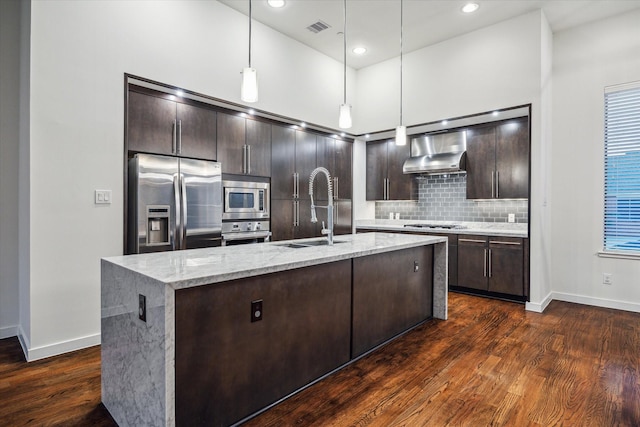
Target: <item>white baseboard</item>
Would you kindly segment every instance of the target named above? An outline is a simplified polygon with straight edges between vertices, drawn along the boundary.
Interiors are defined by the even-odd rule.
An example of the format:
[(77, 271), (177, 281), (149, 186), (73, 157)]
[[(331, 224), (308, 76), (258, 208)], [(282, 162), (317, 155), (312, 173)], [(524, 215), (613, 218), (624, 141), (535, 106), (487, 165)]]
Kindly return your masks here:
[(539, 313), (542, 313), (553, 299), (552, 297), (553, 293), (551, 291), (542, 301), (538, 303), (532, 302), (526, 302), (525, 307), (526, 311), (531, 311)]
[(574, 294), (557, 292), (553, 292), (553, 298), (551, 299), (562, 301), (587, 305), (633, 312), (640, 312), (640, 304), (608, 299), (592, 297)]
[(101, 335), (97, 334), (67, 341), (34, 348), (31, 348), (29, 341), (26, 337), (21, 328), (18, 337), (27, 361), (30, 362), (46, 358), (81, 349), (101, 344)]
[(0, 339), (3, 339), (16, 336), (18, 335), (18, 327), (16, 324), (15, 326), (11, 326), (5, 327), (0, 328)]

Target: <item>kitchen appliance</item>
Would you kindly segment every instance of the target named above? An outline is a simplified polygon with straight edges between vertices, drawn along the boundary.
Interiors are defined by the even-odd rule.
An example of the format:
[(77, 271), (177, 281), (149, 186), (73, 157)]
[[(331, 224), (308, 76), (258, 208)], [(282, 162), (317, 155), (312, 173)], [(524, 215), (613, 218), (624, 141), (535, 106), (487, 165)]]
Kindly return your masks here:
[(267, 182), (225, 180), (222, 182), (224, 194), (223, 220), (254, 219), (269, 219), (269, 190), (270, 184)]
[(240, 221), (230, 221), (222, 223), (222, 245), (227, 246), (254, 243), (260, 243), (269, 241), (271, 236), (270, 223), (268, 220), (242, 220)]
[(450, 132), (425, 135), (411, 139), (411, 157), (404, 162), (403, 169), (404, 174), (418, 173), (423, 174), (443, 174), (465, 172), (466, 168), (466, 131), (454, 131)]
[(137, 154), (129, 161), (128, 192), (127, 245), (129, 254), (166, 251), (217, 246), (221, 246), (222, 210), (222, 192), (221, 165), (216, 162), (147, 154)]

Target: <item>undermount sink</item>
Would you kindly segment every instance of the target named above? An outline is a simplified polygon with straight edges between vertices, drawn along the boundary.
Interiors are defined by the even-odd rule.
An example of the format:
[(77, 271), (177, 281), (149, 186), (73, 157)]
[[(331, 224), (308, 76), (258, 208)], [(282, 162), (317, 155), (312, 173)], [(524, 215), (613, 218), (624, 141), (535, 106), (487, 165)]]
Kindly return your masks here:
[[(328, 246), (328, 240), (316, 240), (314, 241), (300, 242), (288, 243), (276, 244), (276, 246), (280, 246), (285, 247), (298, 249), (301, 248), (305, 248), (317, 246)], [(344, 243), (344, 241), (334, 240), (333, 244)]]

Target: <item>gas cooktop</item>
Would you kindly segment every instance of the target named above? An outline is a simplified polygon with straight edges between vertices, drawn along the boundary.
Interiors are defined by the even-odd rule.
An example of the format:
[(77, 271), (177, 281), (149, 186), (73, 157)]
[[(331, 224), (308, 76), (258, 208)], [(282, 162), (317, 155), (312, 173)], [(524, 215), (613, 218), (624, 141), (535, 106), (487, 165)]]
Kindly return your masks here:
[(465, 227), (457, 224), (433, 224), (423, 223), (419, 223), (417, 224), (405, 224), (404, 227), (415, 228), (438, 229), (462, 229)]

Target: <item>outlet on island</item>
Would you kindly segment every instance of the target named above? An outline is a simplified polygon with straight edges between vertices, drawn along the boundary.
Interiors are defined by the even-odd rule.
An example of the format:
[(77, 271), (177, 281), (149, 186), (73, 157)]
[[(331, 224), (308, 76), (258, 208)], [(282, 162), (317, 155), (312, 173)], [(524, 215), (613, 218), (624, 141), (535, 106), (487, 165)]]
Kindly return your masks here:
[(256, 300), (251, 302), (251, 322), (256, 322), (262, 320), (263, 312), (263, 301), (261, 298), (260, 300)]

